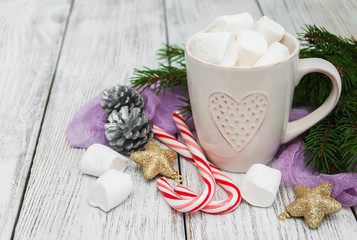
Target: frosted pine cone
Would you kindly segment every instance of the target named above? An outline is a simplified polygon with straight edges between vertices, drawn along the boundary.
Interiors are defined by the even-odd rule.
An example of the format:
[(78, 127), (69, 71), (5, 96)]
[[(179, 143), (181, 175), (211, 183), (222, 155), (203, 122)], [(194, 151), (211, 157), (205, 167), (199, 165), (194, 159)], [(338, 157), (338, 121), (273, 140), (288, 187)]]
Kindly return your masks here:
[(105, 124), (105, 134), (111, 147), (118, 152), (127, 155), (129, 155), (135, 151), (139, 151), (144, 150), (146, 143), (152, 139), (153, 135), (152, 127), (153, 127), (152, 123), (148, 119), (147, 115), (145, 113), (141, 112), (140, 108), (135, 107), (130, 111), (128, 106), (123, 106), (119, 112), (115, 110), (109, 115), (108, 119), (109, 123)]
[(101, 106), (106, 113), (106, 118), (108, 118), (112, 111), (115, 110), (120, 111), (120, 109), (124, 106), (128, 106), (129, 111), (130, 111), (135, 107), (139, 108), (141, 112), (144, 106), (144, 101), (140, 94), (136, 91), (133, 89), (126, 86), (120, 85), (116, 85), (116, 86), (109, 88), (105, 89), (102, 95), (102, 99)]

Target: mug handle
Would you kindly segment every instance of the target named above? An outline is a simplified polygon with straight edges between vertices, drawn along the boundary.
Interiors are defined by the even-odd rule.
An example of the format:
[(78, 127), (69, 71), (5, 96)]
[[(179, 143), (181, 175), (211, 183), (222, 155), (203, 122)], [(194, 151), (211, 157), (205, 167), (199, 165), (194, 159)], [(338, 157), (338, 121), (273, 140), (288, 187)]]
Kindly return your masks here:
[(309, 58), (307, 59), (299, 59), (297, 71), (297, 75), (295, 83), (295, 86), (298, 85), (304, 75), (313, 72), (317, 72), (325, 74), (329, 77), (332, 83), (332, 89), (328, 97), (322, 105), (318, 108), (306, 116), (302, 118), (288, 123), (287, 127), (281, 139), (281, 144), (288, 142), (302, 133), (308, 129), (328, 115), (333, 109), (337, 103), (339, 99), (341, 92), (341, 81), (340, 76), (336, 68), (329, 62), (323, 59), (317, 58)]

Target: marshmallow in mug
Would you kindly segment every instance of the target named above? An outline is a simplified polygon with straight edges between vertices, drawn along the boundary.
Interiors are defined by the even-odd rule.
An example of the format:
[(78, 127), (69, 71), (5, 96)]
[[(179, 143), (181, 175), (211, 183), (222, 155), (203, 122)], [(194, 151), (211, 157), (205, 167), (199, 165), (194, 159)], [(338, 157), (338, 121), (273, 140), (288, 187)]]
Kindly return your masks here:
[(289, 58), (290, 54), (288, 48), (284, 45), (278, 42), (273, 42), (275, 43), (271, 44), (265, 52), (263, 56), (253, 65), (256, 66), (261, 66), (278, 63), (279, 62), (281, 62)]
[(242, 14), (231, 15), (227, 15), (221, 16), (216, 19), (210, 24), (206, 27), (205, 31), (208, 32), (233, 32), (234, 35), (237, 36), (238, 32), (242, 30), (248, 29), (252, 29), (253, 28), (254, 20), (252, 16), (248, 13), (240, 13)]
[(281, 25), (267, 17), (268, 16), (264, 16), (258, 20), (255, 24), (254, 27), (254, 31), (255, 31), (261, 34), (266, 40), (269, 46), (274, 42), (278, 42), (282, 39), (285, 34), (285, 30), (284, 29)]
[(267, 48), (267, 43), (263, 36), (258, 33), (251, 30), (244, 30), (239, 33), (239, 34), (236, 41), (238, 53), (238, 57), (237, 60), (236, 65), (241, 66), (251, 66), (263, 55)]
[(88, 203), (94, 207), (98, 207), (104, 211), (107, 212), (121, 203), (130, 195), (133, 190), (133, 183), (130, 175), (114, 169), (112, 169), (105, 173), (96, 180), (90, 191), (88, 198)]
[(104, 173), (111, 169), (115, 169), (123, 172), (127, 168), (128, 164), (128, 158), (120, 154), (108, 147), (100, 144), (92, 144), (86, 151), (81, 160), (80, 165), (81, 171), (86, 174), (98, 177)]
[[(251, 15), (247, 13), (232, 15), (227, 15), (219, 17), (206, 28), (206, 33), (199, 33), (194, 36), (189, 47), (192, 54), (201, 60), (211, 63), (223, 66), (233, 66), (233, 60), (236, 56), (235, 66), (262, 66), (276, 63), (287, 59), (285, 49), (280, 45), (275, 45), (267, 50), (267, 47), (276, 42), (280, 41), (285, 34), (284, 28), (266, 16), (264, 16), (255, 23), (254, 28), (254, 32), (250, 30), (254, 21)], [(236, 48), (234, 45), (231, 37), (226, 33), (232, 32), (236, 38)], [(237, 48), (237, 54), (230, 52)], [(257, 60), (264, 55), (263, 60)]]
[(281, 178), (281, 173), (279, 170), (271, 168), (262, 164), (253, 164), (247, 172), (242, 185), (240, 189), (242, 196), (248, 203), (254, 206), (263, 207), (267, 207), (271, 205), (274, 201), (280, 184)]
[(194, 56), (199, 59), (207, 62), (223, 66), (233, 66), (237, 59), (237, 47), (235, 41), (234, 35), (229, 32), (212, 32), (208, 33), (198, 33), (193, 36), (189, 49)]

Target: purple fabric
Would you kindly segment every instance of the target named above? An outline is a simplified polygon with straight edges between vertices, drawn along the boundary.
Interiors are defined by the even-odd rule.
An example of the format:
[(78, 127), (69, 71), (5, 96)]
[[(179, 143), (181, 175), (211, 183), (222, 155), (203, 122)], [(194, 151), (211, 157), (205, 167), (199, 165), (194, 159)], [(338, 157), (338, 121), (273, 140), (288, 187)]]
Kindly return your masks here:
[[(282, 180), (291, 184), (294, 185), (302, 184), (310, 187), (314, 187), (323, 182), (328, 181), (333, 185), (333, 188), (331, 196), (340, 202), (344, 207), (348, 207), (357, 205), (357, 174), (347, 173), (330, 175), (326, 174), (318, 174), (318, 172), (312, 173), (311, 167), (305, 167), (304, 157), (302, 153), (303, 147), (303, 141), (299, 138), (297, 138), (286, 144), (281, 146), (277, 155), (278, 159), (275, 163), (275, 167), (282, 172)], [(302, 108), (300, 109), (293, 109), (290, 116), (290, 121), (298, 119), (304, 116), (308, 113), (307, 109)]]
[[(288, 143), (281, 146), (277, 154), (278, 159), (275, 163), (275, 167), (281, 171), (283, 180), (293, 185), (301, 184), (313, 187), (325, 181), (331, 182), (333, 186), (332, 197), (338, 200), (345, 207), (357, 205), (357, 174), (340, 174), (332, 175), (313, 173), (309, 167), (305, 167), (304, 158), (302, 154), (303, 146), (303, 141), (298, 138)], [(99, 143), (108, 145), (104, 132), (105, 114), (100, 105), (101, 99), (101, 92), (81, 108), (74, 116), (66, 131), (67, 139), (72, 147), (86, 148), (95, 143)], [(169, 91), (164, 94), (157, 95), (150, 90), (143, 91), (142, 96), (145, 101), (145, 112), (153, 123), (171, 134), (177, 133), (176, 127), (172, 119), (172, 113), (177, 110), (177, 105), (183, 104), (178, 98), (183, 93), (179, 89), (175, 89), (176, 95)], [(307, 108), (292, 109), (290, 116), (290, 121), (298, 119), (308, 114)], [(195, 128), (191, 119), (189, 125), (191, 129)]]
[(79, 111), (74, 115), (73, 119), (66, 129), (66, 136), (71, 146), (71, 147), (82, 148), (87, 148), (91, 145), (95, 143), (101, 143), (99, 144), (109, 145), (104, 133), (104, 124), (106, 123), (105, 114), (100, 105), (102, 93), (100, 93), (79, 109)]
[[(66, 130), (66, 135), (69, 142), (72, 147), (81, 148), (86, 148), (95, 143), (103, 144), (108, 146), (108, 143), (104, 133), (104, 124), (106, 123), (105, 114), (100, 105), (102, 92), (82, 107), (79, 110), (74, 116), (72, 121), (68, 126)], [(178, 131), (172, 118), (172, 113), (178, 110), (177, 105), (183, 105), (184, 103), (178, 99), (186, 91), (182, 87), (177, 87), (174, 94), (171, 90), (166, 91), (165, 94), (161, 93), (157, 95), (150, 89), (144, 91), (141, 95), (143, 97), (145, 104), (144, 111), (147, 115), (150, 121), (170, 134), (176, 134)], [(190, 128), (194, 130), (194, 125), (192, 119), (188, 119), (187, 123)]]
[[(140, 95), (143, 97), (145, 104), (144, 111), (147, 115), (150, 120), (156, 125), (164, 130), (170, 134), (178, 133), (178, 130), (172, 118), (173, 113), (178, 110), (177, 105), (187, 105), (177, 98), (181, 97), (188, 90), (177, 86), (174, 90), (174, 94), (171, 90), (166, 90), (165, 94), (161, 93), (158, 95), (151, 90), (146, 90)], [(186, 122), (190, 129), (194, 129), (193, 119), (191, 118)]]

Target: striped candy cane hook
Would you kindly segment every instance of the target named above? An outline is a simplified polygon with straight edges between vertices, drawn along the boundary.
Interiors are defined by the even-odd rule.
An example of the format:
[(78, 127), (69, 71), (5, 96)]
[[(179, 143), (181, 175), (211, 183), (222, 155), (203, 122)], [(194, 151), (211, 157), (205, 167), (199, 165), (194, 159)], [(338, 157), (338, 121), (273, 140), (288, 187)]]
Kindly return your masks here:
[(205, 184), (205, 187), (202, 193), (193, 197), (189, 199), (182, 199), (174, 190), (164, 178), (160, 178), (157, 182), (158, 187), (168, 204), (176, 210), (183, 212), (193, 212), (199, 210), (203, 208), (210, 203), (216, 191), (216, 183), (208, 163), (193, 136), (189, 132), (183, 129), (188, 129), (187, 125), (182, 121), (178, 119), (180, 126), (180, 132), (183, 131), (184, 132), (185, 140), (186, 144), (188, 144), (190, 149), (193, 153), (193, 159), (198, 169)]
[[(216, 214), (227, 213), (237, 208), (241, 200), (241, 195), (239, 190), (236, 184), (228, 177), (219, 170), (213, 164), (209, 163), (209, 165), (217, 183), (221, 185), (224, 190), (228, 193), (228, 197), (226, 200), (218, 201), (212, 201), (205, 207), (201, 210), (208, 213)], [(156, 126), (154, 126), (153, 130), (155, 138), (161, 141), (184, 157), (189, 161), (194, 164), (195, 163), (191, 154), (188, 148), (183, 144), (175, 138), (167, 133), (163, 130)], [(198, 195), (186, 187), (180, 185), (176, 185), (175, 192), (184, 197), (192, 198)]]

